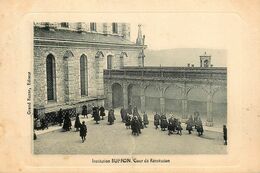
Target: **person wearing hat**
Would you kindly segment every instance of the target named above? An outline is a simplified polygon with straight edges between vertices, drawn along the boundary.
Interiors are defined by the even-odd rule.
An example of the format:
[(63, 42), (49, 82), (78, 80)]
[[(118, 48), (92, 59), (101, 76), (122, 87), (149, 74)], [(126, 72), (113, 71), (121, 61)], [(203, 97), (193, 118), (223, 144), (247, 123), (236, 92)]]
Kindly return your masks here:
[(169, 135), (173, 134), (174, 128), (174, 117), (172, 114), (171, 116), (168, 120), (168, 135)]
[(82, 140), (82, 144), (86, 139), (87, 131), (87, 127), (85, 123), (85, 121), (83, 121), (80, 127), (80, 136)]

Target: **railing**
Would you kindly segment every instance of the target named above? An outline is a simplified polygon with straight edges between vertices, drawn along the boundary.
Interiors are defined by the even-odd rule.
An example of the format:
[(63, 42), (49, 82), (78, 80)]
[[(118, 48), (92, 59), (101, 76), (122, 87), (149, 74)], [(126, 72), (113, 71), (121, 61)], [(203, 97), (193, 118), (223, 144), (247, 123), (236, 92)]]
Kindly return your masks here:
[(156, 78), (159, 79), (209, 79), (222, 80), (226, 80), (227, 78), (227, 69), (224, 67), (212, 67), (208, 68), (196, 67), (162, 67), (164, 68), (158, 67), (144, 67), (146, 68), (138, 67), (126, 67), (122, 69), (116, 69), (104, 70), (104, 77), (107, 78), (134, 78), (139, 79), (137, 78), (146, 79)]

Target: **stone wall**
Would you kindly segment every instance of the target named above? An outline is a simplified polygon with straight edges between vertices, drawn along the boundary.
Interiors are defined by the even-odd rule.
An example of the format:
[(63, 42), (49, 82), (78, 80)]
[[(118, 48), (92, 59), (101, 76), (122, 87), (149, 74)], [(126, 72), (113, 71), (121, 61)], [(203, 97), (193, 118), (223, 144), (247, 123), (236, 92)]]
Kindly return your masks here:
[[(46, 58), (49, 54), (53, 55), (55, 59), (56, 79), (56, 104), (73, 103), (86, 99), (105, 95), (104, 94), (103, 69), (107, 69), (107, 55), (112, 55), (113, 56), (112, 60), (113, 68), (118, 70), (120, 67), (120, 62), (122, 61), (121, 54), (123, 51), (128, 55), (123, 58), (124, 65), (129, 66), (137, 66), (139, 62), (138, 56), (141, 50), (139, 49), (117, 48), (106, 49), (102, 50), (102, 48), (67, 48), (55, 46), (54, 47), (48, 46), (39, 46), (35, 45), (34, 50), (34, 104), (43, 106), (48, 104), (47, 98), (46, 65)], [(80, 58), (83, 54), (87, 56), (88, 84), (88, 96), (82, 97), (80, 93)], [(96, 55), (98, 51), (102, 51), (102, 55), (98, 57)], [(66, 58), (63, 56), (67, 56)]]

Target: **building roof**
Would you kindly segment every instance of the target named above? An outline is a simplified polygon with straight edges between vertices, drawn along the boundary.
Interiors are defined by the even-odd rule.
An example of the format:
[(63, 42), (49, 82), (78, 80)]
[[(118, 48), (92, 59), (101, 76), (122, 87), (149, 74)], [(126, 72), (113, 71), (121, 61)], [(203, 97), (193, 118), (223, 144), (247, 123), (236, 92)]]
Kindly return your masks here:
[(34, 38), (41, 38), (59, 40), (64, 40), (69, 41), (67, 40), (76, 41), (80, 41), (94, 43), (104, 43), (119, 44), (132, 45), (136, 45), (135, 43), (130, 41), (130, 40), (125, 39), (122, 37), (118, 35), (107, 35), (99, 33), (84, 32), (80, 32), (68, 30), (55, 29), (55, 31), (51, 31), (47, 29), (38, 27), (34, 27)]

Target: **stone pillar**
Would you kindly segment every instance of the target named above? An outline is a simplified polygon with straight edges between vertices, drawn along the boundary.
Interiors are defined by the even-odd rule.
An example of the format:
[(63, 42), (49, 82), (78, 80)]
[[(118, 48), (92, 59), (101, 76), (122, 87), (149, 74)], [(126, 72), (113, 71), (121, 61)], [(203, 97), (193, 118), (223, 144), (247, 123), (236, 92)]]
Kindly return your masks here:
[(187, 108), (188, 102), (188, 98), (186, 92), (187, 94), (186, 89), (186, 84), (182, 90), (182, 99), (183, 97), (182, 102), (182, 121), (185, 122), (186, 122), (187, 118), (188, 120), (188, 114), (187, 116), (188, 113)]
[(160, 88), (160, 111), (161, 113), (165, 113), (165, 100), (163, 92), (163, 88)]
[(109, 87), (111, 88), (108, 89), (106, 101), (107, 105), (106, 103), (107, 109), (113, 108), (112, 107), (112, 90), (110, 85)]
[(212, 97), (213, 96), (209, 95), (207, 101), (207, 117), (206, 126), (213, 126), (213, 121), (212, 112), (212, 108), (213, 102)]
[(186, 97), (182, 100), (182, 118), (184, 121), (188, 119), (187, 110), (187, 105), (188, 101)]
[(123, 105), (125, 109), (128, 108), (128, 85), (125, 83), (123, 83)]
[(104, 88), (103, 73), (104, 65), (103, 60), (104, 60), (101, 54), (100, 55), (95, 57), (96, 63), (96, 68), (95, 66), (96, 70), (95, 69), (96, 73), (96, 82), (97, 92), (97, 96), (98, 98), (102, 98), (104, 95)]
[(145, 88), (143, 87), (141, 87), (141, 93), (140, 97), (141, 103), (141, 112), (142, 112), (146, 111), (145, 104), (145, 91), (144, 93)]

